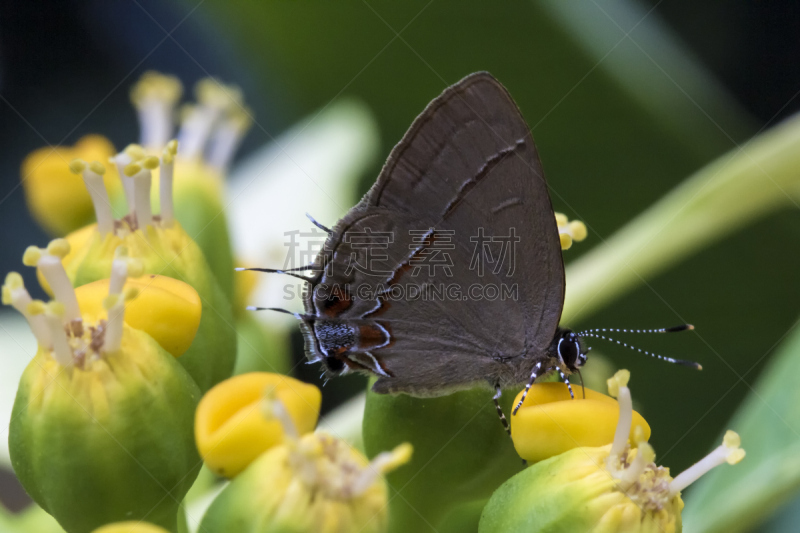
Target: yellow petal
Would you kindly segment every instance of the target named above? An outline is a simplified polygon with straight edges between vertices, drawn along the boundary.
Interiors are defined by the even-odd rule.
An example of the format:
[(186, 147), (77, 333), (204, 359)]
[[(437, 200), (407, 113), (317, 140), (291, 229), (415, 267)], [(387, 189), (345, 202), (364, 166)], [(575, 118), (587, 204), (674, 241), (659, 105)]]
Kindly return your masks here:
[(283, 442), (284, 434), (281, 424), (277, 419), (266, 419), (262, 413), (262, 404), (266, 391), (274, 388), (276, 397), (280, 400), (292, 419), (300, 436), (313, 430), (318, 419), (321, 400), (321, 394), (318, 388), (289, 377), (265, 372), (254, 372), (233, 377), (215, 386), (202, 399), (196, 412), (195, 433), (198, 450), (208, 466), (215, 472), (226, 477), (234, 477), (265, 451)]
[[(197, 292), (189, 285), (176, 279), (158, 275), (150, 275), (135, 279), (128, 279), (122, 292), (133, 290), (138, 291), (138, 296), (126, 303), (124, 320), (129, 326), (147, 333), (172, 355), (178, 357), (188, 349), (197, 333), (202, 311), (202, 302)], [(76, 293), (82, 315), (91, 322), (95, 322), (102, 318), (106, 318), (106, 312), (103, 307), (103, 301), (108, 296), (109, 280), (104, 279), (77, 288)]]
[[(81, 176), (74, 174), (70, 171), (69, 163), (77, 158), (87, 161), (106, 161), (116, 153), (113, 145), (104, 137), (97, 135), (87, 135), (79, 140), (73, 147), (61, 146), (52, 148), (48, 147), (36, 150), (27, 156), (21, 167), (21, 179), (28, 207), (36, 221), (53, 235), (64, 235), (91, 222), (94, 218), (94, 208)], [(104, 180), (110, 195), (114, 195), (121, 186), (115, 171), (105, 173)]]
[[(511, 415), (512, 438), (518, 454), (524, 459), (532, 463), (555, 456), (577, 447), (597, 447), (609, 444), (613, 441), (619, 414), (619, 408), (616, 400), (598, 392), (585, 389), (587, 399), (583, 399), (582, 387), (574, 387), (575, 399), (571, 400), (567, 387), (562, 383), (543, 383), (532, 386), (525, 402), (516, 415)], [(640, 414), (634, 411), (630, 437), (632, 444), (635, 431), (640, 427), (646, 441), (650, 435), (650, 427)], [(519, 400), (522, 393), (515, 398), (514, 406)]]
[(120, 522), (106, 525), (94, 530), (93, 533), (168, 533), (168, 531), (158, 526), (144, 522), (138, 521), (131, 521), (127, 522)]

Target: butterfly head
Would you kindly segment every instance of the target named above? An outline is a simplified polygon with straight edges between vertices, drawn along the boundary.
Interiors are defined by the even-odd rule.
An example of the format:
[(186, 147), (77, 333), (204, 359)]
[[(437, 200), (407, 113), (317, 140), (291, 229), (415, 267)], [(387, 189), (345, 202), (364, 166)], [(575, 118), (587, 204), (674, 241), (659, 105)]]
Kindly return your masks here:
[(557, 335), (555, 345), (555, 352), (561, 364), (560, 365), (571, 373), (578, 371), (586, 362), (590, 348), (586, 347), (579, 335), (572, 331), (567, 329), (561, 329)]

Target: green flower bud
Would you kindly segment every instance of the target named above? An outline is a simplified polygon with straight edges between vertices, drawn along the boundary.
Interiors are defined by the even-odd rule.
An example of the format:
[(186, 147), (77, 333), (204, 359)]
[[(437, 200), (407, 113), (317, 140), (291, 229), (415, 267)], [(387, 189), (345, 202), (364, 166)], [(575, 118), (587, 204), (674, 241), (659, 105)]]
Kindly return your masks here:
[[(40, 254), (33, 250), (26, 254), (27, 263), (36, 258), (58, 299), (48, 304), (29, 300), (24, 311), (39, 341), (39, 350), (22, 375), (13, 410), (9, 433), (9, 448), (13, 469), (32, 498), (70, 533), (87, 533), (107, 523), (125, 520), (145, 520), (176, 532), (179, 505), (197, 475), (201, 464), (193, 440), (193, 418), (201, 391), (180, 363), (145, 332), (131, 327), (125, 322), (125, 299), (133, 296), (135, 291), (124, 291), (126, 261), (119, 259), (114, 262), (115, 275), (108, 283), (110, 293), (104, 300), (105, 314), (100, 318), (75, 313), (85, 298), (94, 299), (94, 290), (75, 295), (55, 253), (61, 251), (57, 245)], [(6, 293), (14, 307), (21, 307), (29, 297), (15, 276), (9, 276)]]
[[(388, 475), (386, 480), (398, 494), (390, 500), (390, 531), (400, 533), (429, 530), (431, 526), (438, 529), (448, 513), (457, 506), (471, 502), (488, 499), (497, 487), (522, 468), (522, 463), (506, 433), (502, 428), (493, 405), (485, 390), (468, 390), (437, 398), (415, 398), (405, 395), (379, 395), (368, 391), (363, 424), (364, 445), (368, 456), (372, 457), (398, 442), (410, 442), (414, 447), (414, 457), (410, 464)], [(500, 400), (505, 412), (509, 414), (512, 400), (511, 395), (506, 395)]]
[(341, 439), (319, 432), (300, 436), (288, 411), (274, 394), (264, 400), (264, 414), (278, 419), (283, 426), (284, 443), (271, 448), (252, 463), (223, 490), (210, 506), (198, 530), (208, 533), (246, 532), (251, 533), (336, 533), (345, 532), (380, 533), (387, 531), (388, 490), (382, 474), (407, 462), (411, 455), (411, 445), (402, 444), (390, 452), (380, 454), (371, 462)]
[[(503, 533), (514, 531), (559, 533), (678, 533), (682, 530), (681, 513), (683, 506), (681, 491), (705, 472), (724, 462), (735, 464), (745, 456), (739, 445), (738, 435), (729, 431), (722, 445), (698, 463), (673, 479), (668, 469), (654, 464), (655, 454), (651, 446), (644, 440), (645, 430), (641, 425), (633, 429), (635, 449), (630, 446), (629, 440), (634, 422), (627, 371), (620, 371), (609, 382), (609, 391), (618, 398), (619, 413), (617, 427), (610, 444), (597, 447), (575, 447), (537, 463), (511, 478), (496, 491), (484, 508), (479, 527), (479, 533)], [(575, 402), (575, 408), (561, 416), (574, 415), (574, 409), (588, 409), (591, 414), (603, 408), (592, 401)], [(552, 428), (542, 428), (545, 433), (562, 433), (556, 417)], [(601, 433), (606, 434), (607, 420), (599, 416), (598, 427)], [(558, 411), (550, 411), (550, 416), (559, 417)]]

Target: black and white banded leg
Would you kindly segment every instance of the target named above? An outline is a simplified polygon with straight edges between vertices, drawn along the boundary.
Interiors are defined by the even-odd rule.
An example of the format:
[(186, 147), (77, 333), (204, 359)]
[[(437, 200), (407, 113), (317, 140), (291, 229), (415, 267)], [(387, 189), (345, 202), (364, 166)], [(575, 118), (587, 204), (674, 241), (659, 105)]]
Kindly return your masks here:
[(507, 434), (511, 437), (511, 429), (507, 419), (499, 403), (499, 400), (502, 395), (501, 387), (497, 384), (495, 387), (496, 392), (493, 398), (494, 404), (501, 422)]
[(543, 373), (540, 372), (542, 365), (540, 361), (533, 367), (529, 382), (527, 383), (523, 394), (520, 400), (513, 410), (512, 415), (516, 415), (517, 412), (523, 403), (531, 387), (537, 378)]
[(575, 398), (571, 384), (568, 377), (563, 371), (559, 369), (559, 373), (562, 380), (567, 386), (572, 400)]

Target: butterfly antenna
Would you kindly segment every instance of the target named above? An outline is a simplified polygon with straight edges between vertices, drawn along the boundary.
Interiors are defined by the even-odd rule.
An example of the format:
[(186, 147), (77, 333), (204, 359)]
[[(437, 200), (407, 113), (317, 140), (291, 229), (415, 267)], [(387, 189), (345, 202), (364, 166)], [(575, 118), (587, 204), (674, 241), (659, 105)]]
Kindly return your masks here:
[(302, 267), (298, 267), (289, 269), (275, 269), (251, 267), (238, 267), (233, 270), (238, 271), (252, 271), (270, 273), (285, 274), (302, 280), (310, 283), (314, 283), (314, 279), (303, 275), (295, 274), (295, 272), (300, 271), (314, 270), (316, 268), (312, 265)]
[(608, 328), (597, 328), (585, 330), (583, 332), (577, 333), (578, 336), (582, 336), (589, 333), (603, 333), (607, 332), (626, 333), (671, 333), (694, 330), (694, 326), (690, 324), (682, 324), (680, 325), (666, 328), (648, 329), (630, 329)]
[(300, 320), (307, 320), (308, 316), (281, 308), (272, 308), (251, 306), (247, 306), (245, 310), (252, 311), (273, 311), (291, 315)]
[(318, 228), (326, 232), (326, 233), (331, 234), (332, 230), (323, 225), (317, 221), (308, 213), (306, 213), (306, 217)]
[(585, 336), (604, 340), (617, 343), (617, 344), (663, 361), (680, 365), (694, 368), (698, 370), (702, 370), (702, 366), (696, 362), (686, 360), (676, 359), (659, 355), (636, 347), (615, 339), (599, 334), (589, 332), (585, 332), (579, 336)]

